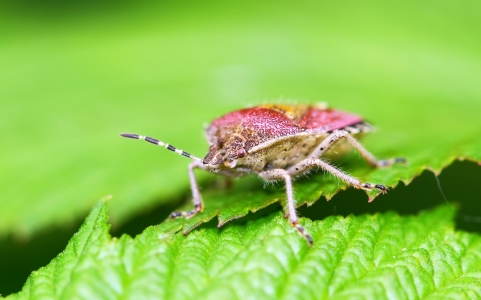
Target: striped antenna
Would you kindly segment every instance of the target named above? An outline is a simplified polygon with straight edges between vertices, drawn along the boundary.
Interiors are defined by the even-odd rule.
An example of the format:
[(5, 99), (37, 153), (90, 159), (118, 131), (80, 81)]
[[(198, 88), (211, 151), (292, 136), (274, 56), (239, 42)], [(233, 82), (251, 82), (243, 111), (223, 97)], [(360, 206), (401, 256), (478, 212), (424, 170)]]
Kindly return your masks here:
[(144, 140), (155, 145), (161, 146), (180, 155), (184, 156), (188, 158), (202, 162), (203, 160), (186, 152), (182, 150), (178, 149), (171, 145), (158, 140), (147, 136), (142, 136), (137, 134), (125, 133), (121, 133), (120, 136), (127, 138), (135, 139)]

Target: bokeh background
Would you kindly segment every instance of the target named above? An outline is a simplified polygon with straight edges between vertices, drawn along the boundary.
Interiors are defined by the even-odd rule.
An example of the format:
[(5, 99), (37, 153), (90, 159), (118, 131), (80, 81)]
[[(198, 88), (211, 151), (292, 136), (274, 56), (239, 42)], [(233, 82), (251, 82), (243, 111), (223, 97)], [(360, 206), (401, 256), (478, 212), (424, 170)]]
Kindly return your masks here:
[[(380, 126), (379, 135), (368, 138), (367, 144), (399, 154), (407, 142), (412, 149), (416, 142), (454, 138), (463, 128), (480, 129), (481, 93), (481, 2), (473, 0), (449, 1), (291, 1), (245, 1), (241, 3), (217, 1), (116, 1), (4, 0), (0, 5), (0, 295), (19, 291), (30, 272), (46, 264), (59, 253), (90, 209), (102, 196), (111, 195), (110, 210), (115, 235), (123, 233), (136, 234), (148, 225), (158, 223), (177, 205), (187, 198), (188, 190), (185, 159), (157, 148), (119, 138), (119, 132), (134, 132), (154, 136), (198, 156), (203, 156), (207, 148), (202, 129), (210, 120), (228, 111), (255, 104), (279, 101), (285, 103), (327, 101), (332, 106), (359, 113)], [(440, 176), (447, 198), (466, 199), (462, 206), (468, 214), (466, 227), (479, 228), (477, 184), (481, 183), (479, 165), (465, 162), (456, 164)], [(425, 173), (410, 186), (394, 190), (391, 201), (399, 211), (406, 213), (444, 202), (432, 174)], [(424, 126), (432, 128), (438, 125), (451, 130), (429, 136), (422, 135)], [(349, 198), (351, 191), (332, 200), (337, 212)], [(421, 193), (425, 201), (418, 207), (404, 199)], [(418, 134), (411, 141), (404, 128)], [(199, 174), (202, 181), (210, 175)]]

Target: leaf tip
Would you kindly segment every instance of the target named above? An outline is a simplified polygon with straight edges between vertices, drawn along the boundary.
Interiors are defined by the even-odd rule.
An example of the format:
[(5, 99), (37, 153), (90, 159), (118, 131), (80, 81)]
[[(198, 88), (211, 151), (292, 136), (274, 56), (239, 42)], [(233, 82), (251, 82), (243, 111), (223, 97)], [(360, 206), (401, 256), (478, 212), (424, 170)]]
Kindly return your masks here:
[(366, 193), (368, 196), (368, 203), (370, 203), (374, 201), (376, 197), (377, 198), (381, 193), (382, 192), (374, 191), (372, 192), (366, 192)]

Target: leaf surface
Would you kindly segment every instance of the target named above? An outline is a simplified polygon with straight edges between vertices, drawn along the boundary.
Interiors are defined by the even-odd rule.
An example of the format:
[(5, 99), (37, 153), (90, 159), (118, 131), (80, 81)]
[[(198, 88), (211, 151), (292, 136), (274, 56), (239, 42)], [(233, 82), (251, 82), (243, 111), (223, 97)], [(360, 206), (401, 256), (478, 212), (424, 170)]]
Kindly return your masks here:
[(278, 212), (254, 221), (229, 225), (221, 229), (211, 226), (206, 226), (187, 235), (172, 232), (167, 223), (150, 227), (134, 238), (125, 235), (118, 239), (110, 237), (106, 202), (100, 202), (92, 211), (65, 249), (48, 265), (32, 273), (22, 291), (6, 299), (120, 299), (156, 298), (161, 299), (209, 299), (218, 298), (241, 299), (252, 298), (275, 299), (349, 299), (360, 296), (373, 299), (436, 299), (453, 297), (471, 299), (481, 297), (481, 236), (454, 231), (452, 222), (453, 210), (446, 206), (423, 212), (416, 216), (400, 216), (392, 212), (382, 214), (342, 217), (334, 216), (318, 222), (305, 219), (301, 221), (313, 234), (314, 244), (310, 249), (307, 244)]
[[(6, 2), (0, 12), (3, 31), (0, 46), (0, 97), (1, 101), (0, 170), (0, 237), (12, 234), (22, 237), (54, 225), (61, 226), (83, 217), (99, 198), (112, 193), (111, 213), (114, 224), (122, 223), (150, 207), (178, 199), (180, 190), (188, 191), (187, 160), (157, 148), (118, 137), (119, 132), (129, 131), (153, 136), (198, 156), (204, 156), (208, 147), (202, 135), (203, 125), (222, 114), (260, 102), (293, 102), (282, 97), (302, 102), (326, 101), (333, 107), (359, 114), (378, 127), (378, 131), (363, 141), (367, 149), (380, 158), (404, 156), (410, 165), (373, 170), (355, 155), (339, 163), (340, 168), (366, 181), (395, 186), (401, 181), (409, 182), (427, 168), (437, 173), (457, 158), (481, 162), (481, 146), (479, 118), (481, 91), (480, 22), (481, 4), (466, 0), (459, 2), (454, 13), (451, 4), (413, 1), (388, 3), (373, 0), (363, 3), (333, 3), (275, 4), (250, 2), (241, 8), (217, 3), (189, 6), (154, 4), (121, 5), (107, 12), (86, 6), (35, 7), (46, 14), (33, 13), (28, 7)], [(253, 180), (235, 184), (234, 190), (225, 193), (203, 184), (206, 213), (190, 221), (185, 230), (217, 215), (221, 224), (284, 198), (282, 188), (262, 190), (262, 182)], [(295, 183), (298, 204), (315, 202), (321, 194), (328, 199), (345, 185), (321, 173)], [(247, 186), (252, 194), (238, 193)], [(202, 174), (197, 174), (202, 182), (208, 178)]]

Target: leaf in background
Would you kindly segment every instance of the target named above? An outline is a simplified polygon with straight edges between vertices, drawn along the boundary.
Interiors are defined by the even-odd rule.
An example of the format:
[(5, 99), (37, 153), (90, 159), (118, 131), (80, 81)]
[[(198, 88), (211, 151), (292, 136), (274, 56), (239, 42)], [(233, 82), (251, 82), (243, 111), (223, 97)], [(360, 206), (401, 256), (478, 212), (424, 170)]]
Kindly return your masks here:
[[(413, 1), (387, 3), (373, 0), (361, 3), (332, 3), (325, 1), (300, 4), (288, 2), (262, 3), (251, 1), (242, 6), (217, 3), (184, 5), (159, 3), (125, 4), (106, 10), (91, 3), (26, 5), (11, 1), (1, 3), (0, 84), (0, 127), (2, 131), (0, 138), (0, 236), (14, 235), (25, 236), (47, 227), (62, 226), (83, 216), (100, 197), (112, 193), (111, 213), (114, 224), (122, 223), (148, 208), (165, 203), (188, 187), (186, 160), (156, 148), (121, 139), (117, 133), (128, 131), (151, 135), (201, 157), (208, 147), (203, 138), (203, 125), (219, 115), (264, 99), (274, 101), (283, 95), (301, 102), (327, 101), (334, 107), (359, 114), (378, 127), (378, 132), (366, 137), (364, 144), (378, 157), (405, 156), (410, 165), (372, 171), (361, 159), (350, 159), (340, 167), (365, 180), (394, 186), (401, 180), (407, 183), (426, 169), (438, 172), (459, 157), (481, 162), (481, 142), (479, 138), (480, 84), (481, 75), (479, 3), (458, 0), (455, 14), (450, 4)], [(278, 200), (283, 193), (281, 187), (274, 191), (260, 190), (260, 182), (252, 186), (261, 193), (244, 202), (245, 194), (229, 195), (227, 203), (217, 201), (216, 191), (204, 188), (207, 211), (203, 218), (211, 218), (218, 210), (222, 222)], [(299, 202), (313, 202), (322, 194), (330, 198), (338, 189), (337, 181), (319, 175), (295, 184)], [(240, 188), (225, 193), (239, 193)]]
[(47, 266), (32, 273), (22, 291), (7, 299), (37, 299), (41, 297), (61, 299), (143, 299), (147, 298), (168, 299), (244, 299), (251, 298), (274, 299), (349, 299), (360, 296), (371, 299), (437, 299), (450, 297), (472, 299), (481, 297), (481, 236), (454, 231), (452, 222), (453, 210), (445, 206), (413, 216), (401, 217), (395, 213), (342, 217), (330, 217), (322, 221), (312, 222), (305, 218), (301, 221), (313, 234), (314, 244), (310, 249), (306, 242), (278, 212), (245, 224), (233, 224), (220, 229), (208, 225), (185, 236), (167, 231), (164, 225), (150, 227), (135, 238), (124, 235), (120, 239), (110, 238), (106, 203), (100, 202), (92, 211), (78, 232), (71, 240), (66, 249)]

